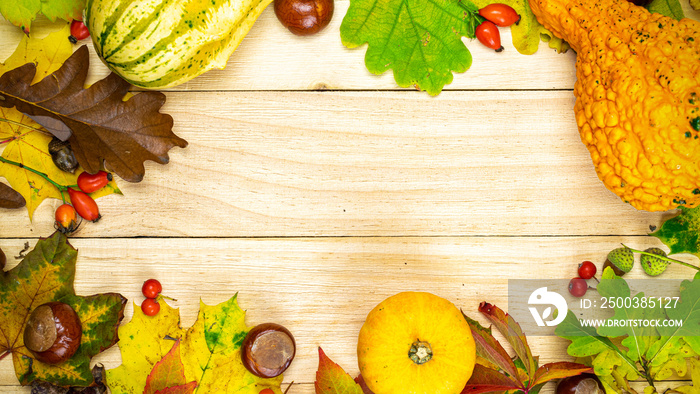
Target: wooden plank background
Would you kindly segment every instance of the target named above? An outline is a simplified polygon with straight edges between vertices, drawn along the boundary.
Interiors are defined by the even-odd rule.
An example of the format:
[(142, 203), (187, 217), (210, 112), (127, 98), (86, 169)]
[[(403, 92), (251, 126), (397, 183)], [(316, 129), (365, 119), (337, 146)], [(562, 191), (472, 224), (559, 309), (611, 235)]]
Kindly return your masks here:
[[(601, 266), (607, 252), (622, 242), (640, 248), (663, 245), (647, 233), (673, 214), (640, 212), (620, 201), (598, 180), (587, 151), (580, 141), (573, 116), (574, 53), (557, 54), (543, 43), (535, 56), (519, 55), (512, 46), (508, 29), (501, 29), (506, 50), (497, 54), (474, 41), (464, 40), (475, 59), (471, 69), (455, 78), (438, 97), (396, 86), (390, 73), (374, 77), (363, 67), (364, 49), (348, 50), (341, 45), (338, 29), (350, 2), (336, 1), (336, 16), (326, 30), (314, 37), (294, 37), (278, 23), (271, 8), (265, 11), (224, 70), (215, 70), (166, 92), (167, 102), (163, 110), (175, 118), (175, 132), (190, 143), (186, 149), (173, 148), (168, 166), (147, 163), (146, 177), (140, 184), (118, 183), (125, 195), (98, 199), (103, 218), (98, 224), (86, 224), (71, 241), (79, 250), (76, 292), (83, 295), (116, 290), (139, 305), (142, 281), (157, 277), (181, 311), (183, 327), (194, 323), (200, 298), (209, 305), (222, 302), (237, 292), (249, 326), (272, 320), (288, 327), (298, 340), (297, 358), (285, 376), (285, 385), (294, 380), (290, 394), (313, 393), (318, 346), (354, 376), (358, 372), (355, 351), (357, 333), (369, 309), (385, 298), (402, 290), (426, 290), (447, 298), (476, 318), (478, 302), (485, 300), (507, 308), (507, 279), (571, 278), (579, 261), (589, 259)], [(31, 223), (24, 209), (0, 211), (0, 246), (8, 256), (18, 255), (25, 242), (31, 244), (53, 232), (52, 215), (59, 202), (51, 199), (39, 206)], [(530, 344), (543, 362), (567, 360), (566, 341), (551, 337), (531, 337)], [(0, 23), (0, 60), (12, 54), (23, 33), (6, 23)], [(9, 358), (0, 361), (0, 392), (21, 392)], [(96, 358), (110, 369), (121, 362), (116, 346)], [(107, 70), (92, 53), (90, 82), (106, 76)], [(687, 279), (693, 273), (673, 265), (664, 276)], [(44, 21), (35, 28), (39, 36), (50, 29)], [(638, 267), (629, 277), (645, 277)], [(19, 263), (11, 257), (7, 269)], [(693, 256), (680, 257), (697, 264)], [(686, 7), (687, 15), (699, 17)]]

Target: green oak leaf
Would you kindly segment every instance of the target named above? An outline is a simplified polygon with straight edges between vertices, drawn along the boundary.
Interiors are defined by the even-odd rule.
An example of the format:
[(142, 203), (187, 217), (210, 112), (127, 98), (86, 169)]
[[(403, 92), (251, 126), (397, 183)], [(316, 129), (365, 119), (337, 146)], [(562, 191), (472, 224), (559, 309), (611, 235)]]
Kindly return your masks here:
[(664, 244), (670, 248), (670, 254), (683, 253), (690, 253), (700, 257), (700, 208), (695, 208), (691, 209), (680, 207), (680, 214), (672, 218), (665, 221), (659, 229), (651, 234), (661, 240)]
[[(641, 362), (649, 346), (660, 338), (656, 327), (651, 326), (647, 327), (624, 324), (616, 325), (610, 324), (605, 326), (601, 326), (597, 331), (599, 335), (614, 338), (626, 336), (622, 341), (622, 345), (628, 348), (628, 357)], [(615, 275), (611, 269), (606, 269), (597, 289), (601, 297), (621, 299), (631, 299), (634, 306), (634, 300), (639, 300), (636, 304), (640, 305), (645, 293), (640, 292), (632, 296), (629, 286), (625, 280)], [(658, 308), (626, 307), (615, 306), (614, 316), (607, 320), (622, 322), (655, 319), (663, 319), (663, 313)]]
[(342, 22), (340, 29), (342, 43), (349, 48), (354, 48), (367, 43), (368, 47), (365, 57), (365, 63), (368, 70), (377, 75), (392, 69), (396, 83), (402, 87), (416, 86), (432, 95), (440, 93), (444, 86), (452, 82), (454, 72), (464, 72), (471, 66), (472, 60), (471, 54), (460, 37), (474, 37), (475, 23), (473, 13), (477, 8), (467, 0), (351, 0), (349, 9)]
[[(126, 299), (119, 294), (113, 293), (102, 294), (85, 297), (75, 295), (73, 284), (75, 275), (77, 252), (68, 242), (66, 236), (56, 231), (50, 238), (40, 238), (35, 247), (16, 267), (9, 271), (0, 273), (0, 354), (12, 353), (16, 374), (21, 384), (26, 385), (36, 380), (40, 380), (62, 386), (87, 386), (93, 383), (93, 376), (90, 367), (91, 358), (118, 341), (117, 328), (122, 320)], [(59, 301), (71, 305), (81, 319), (83, 333), (80, 346), (75, 354), (67, 361), (56, 365), (50, 365), (37, 361), (24, 345), (23, 333), (28, 315), (38, 306), (51, 301)]]
[(572, 311), (568, 311), (565, 320), (556, 327), (555, 334), (565, 339), (572, 341), (567, 350), (570, 355), (576, 357), (593, 357), (591, 364), (596, 374), (602, 376), (609, 376), (615, 371), (631, 380), (636, 379), (638, 376), (635, 362), (631, 359), (608, 338), (597, 333), (595, 328), (582, 326), (576, 316)]
[(679, 0), (653, 0), (646, 8), (651, 12), (657, 13), (679, 20), (685, 17), (681, 4), (680, 4)]
[(28, 34), (30, 30), (30, 26), (38, 14), (44, 14), (49, 20), (54, 21), (58, 18), (68, 21), (75, 19), (82, 20), (82, 13), (85, 6), (86, 0), (4, 0), (0, 2), (0, 14), (5, 17), (8, 21), (21, 28), (24, 32)]

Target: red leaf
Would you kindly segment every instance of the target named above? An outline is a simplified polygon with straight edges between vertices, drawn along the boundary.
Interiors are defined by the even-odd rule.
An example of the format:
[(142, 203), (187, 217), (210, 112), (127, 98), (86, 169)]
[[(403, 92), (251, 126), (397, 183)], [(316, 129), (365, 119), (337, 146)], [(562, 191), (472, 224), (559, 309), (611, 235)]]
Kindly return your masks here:
[(154, 366), (147, 379), (143, 394), (179, 394), (192, 393), (198, 384), (195, 381), (187, 383), (184, 371), (184, 366), (181, 360), (179, 346), (181, 341), (178, 339), (168, 353), (158, 362)]
[(366, 394), (374, 394), (374, 392), (370, 390), (363, 378), (362, 375), (358, 375), (354, 380), (361, 388), (363, 393)]
[(336, 394), (340, 393), (347, 394), (363, 394), (362, 388), (337, 364), (328, 358), (319, 346), (319, 366), (316, 375), (316, 380), (314, 384), (316, 394)]
[(518, 357), (525, 366), (530, 380), (533, 378), (536, 368), (536, 364), (524, 333), (518, 323), (509, 315), (496, 306), (486, 302), (482, 302), (479, 306), (479, 311), (487, 317), (505, 337), (512, 347)]
[(562, 379), (567, 377), (574, 376), (584, 373), (593, 373), (592, 367), (576, 363), (568, 362), (557, 362), (543, 365), (535, 372), (534, 383), (530, 386), (534, 386), (556, 379)]
[(157, 390), (155, 394), (193, 394), (198, 384), (194, 381), (183, 385), (173, 387), (169, 387), (161, 390)]
[(484, 328), (479, 322), (470, 318), (463, 313), (464, 316), (471, 330), (475, 342), (477, 355), (498, 367), (511, 376), (518, 377), (517, 368), (511, 358), (502, 346), (492, 335), (491, 329)]
[(512, 379), (501, 372), (476, 364), (473, 373), (464, 389), (463, 388), (462, 394), (471, 394), (486, 393), (496, 391), (518, 390), (524, 388), (522, 384)]

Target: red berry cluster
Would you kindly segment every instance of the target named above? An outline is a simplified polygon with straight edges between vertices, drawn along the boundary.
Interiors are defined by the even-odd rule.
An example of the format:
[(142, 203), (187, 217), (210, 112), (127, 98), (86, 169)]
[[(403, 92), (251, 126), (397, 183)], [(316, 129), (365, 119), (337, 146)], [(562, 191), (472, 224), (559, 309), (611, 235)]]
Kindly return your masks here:
[(582, 297), (586, 293), (589, 288), (588, 284), (586, 280), (594, 277), (597, 271), (596, 265), (589, 261), (585, 261), (579, 264), (578, 273), (578, 277), (572, 279), (569, 283), (568, 289), (571, 294), (576, 297)]
[(485, 19), (482, 23), (477, 26), (475, 33), (477, 39), (484, 45), (489, 48), (493, 49), (497, 52), (501, 52), (503, 48), (498, 27), (507, 27), (519, 23), (521, 17), (513, 8), (508, 5), (500, 3), (492, 3), (479, 10), (479, 15)]
[(68, 186), (67, 191), (70, 197), (71, 204), (65, 203), (57, 208), (55, 212), (55, 228), (66, 235), (77, 230), (79, 226), (77, 218), (79, 216), (84, 219), (93, 222), (97, 222), (101, 217), (97, 204), (94, 200), (88, 193), (92, 193), (98, 191), (107, 185), (113, 178), (110, 173), (104, 171), (100, 171), (95, 174), (91, 174), (84, 172), (78, 176), (77, 183), (78, 190)]
[(162, 285), (158, 280), (154, 279), (149, 279), (143, 283), (142, 289), (142, 293), (146, 298), (141, 305), (141, 309), (144, 314), (148, 316), (154, 316), (159, 313), (160, 307), (158, 302), (158, 298), (162, 290)]

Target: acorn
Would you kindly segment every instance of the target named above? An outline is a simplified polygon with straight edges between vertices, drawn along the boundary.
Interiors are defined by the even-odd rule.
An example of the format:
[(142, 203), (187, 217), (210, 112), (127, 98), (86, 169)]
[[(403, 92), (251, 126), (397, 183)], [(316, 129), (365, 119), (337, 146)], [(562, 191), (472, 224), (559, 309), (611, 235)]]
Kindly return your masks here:
[(613, 250), (609, 253), (605, 262), (603, 269), (607, 267), (611, 267), (617, 276), (622, 276), (631, 270), (634, 264), (634, 255), (630, 248), (625, 247), (621, 247)]
[(76, 312), (70, 305), (60, 302), (49, 302), (39, 306), (32, 311), (27, 322), (24, 333), (24, 343), (38, 361), (49, 364), (58, 364), (71, 358), (75, 353), (80, 345), (82, 334), (82, 327), (81, 322)]
[(78, 166), (78, 162), (71, 148), (69, 141), (62, 141), (54, 136), (48, 145), (48, 150), (55, 165), (64, 172), (74, 173)]
[(244, 340), (241, 347), (241, 355), (243, 364), (249, 372), (259, 377), (266, 378), (273, 378), (283, 373), (290, 365), (295, 355), (295, 340), (291, 333), (284, 327), (275, 323), (265, 323), (254, 327), (247, 335)]
[[(670, 262), (661, 259), (656, 257), (643, 254), (640, 258), (640, 262), (642, 267), (646, 274), (653, 276), (657, 276), (664, 272), (670, 263)], [(666, 253), (661, 249), (653, 247), (645, 250), (645, 252), (650, 253), (661, 256), (666, 257)]]

